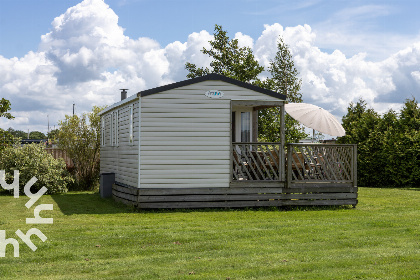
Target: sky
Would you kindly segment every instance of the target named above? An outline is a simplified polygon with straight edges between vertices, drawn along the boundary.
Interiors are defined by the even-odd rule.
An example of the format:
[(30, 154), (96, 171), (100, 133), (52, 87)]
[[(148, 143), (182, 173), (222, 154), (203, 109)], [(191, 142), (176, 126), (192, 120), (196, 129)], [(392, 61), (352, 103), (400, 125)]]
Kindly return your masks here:
[(338, 0), (211, 0), (59, 0), (0, 0), (0, 96), (11, 101), (13, 120), (0, 119), (0, 128), (47, 132), (49, 123), (50, 129), (57, 128), (59, 121), (72, 114), (74, 102), (76, 115), (91, 111), (93, 106), (111, 105), (120, 99), (119, 88), (128, 88), (131, 95), (143, 90), (186, 79), (185, 62), (191, 62), (201, 66), (208, 66), (211, 60), (200, 52), (212, 38), (215, 24), (222, 25), (231, 38), (237, 38), (240, 45), (251, 47), (258, 62), (266, 68), (275, 55), (279, 36), (288, 44), (301, 79), (303, 100), (327, 109), (339, 119), (346, 114), (349, 104), (363, 98), (369, 106), (381, 114), (390, 109), (399, 110), (406, 99), (414, 97), (420, 100), (420, 19), (416, 14), (420, 9), (420, 1)]

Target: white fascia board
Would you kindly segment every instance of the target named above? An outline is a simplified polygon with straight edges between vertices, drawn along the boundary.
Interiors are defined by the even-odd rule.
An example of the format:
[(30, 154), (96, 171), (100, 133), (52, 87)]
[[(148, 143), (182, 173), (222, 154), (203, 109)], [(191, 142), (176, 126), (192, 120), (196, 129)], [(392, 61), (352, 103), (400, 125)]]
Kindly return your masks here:
[(130, 96), (125, 99), (118, 102), (106, 108), (99, 113), (99, 115), (102, 115), (116, 108), (124, 105), (137, 99), (138, 97), (137, 93), (135, 94)]

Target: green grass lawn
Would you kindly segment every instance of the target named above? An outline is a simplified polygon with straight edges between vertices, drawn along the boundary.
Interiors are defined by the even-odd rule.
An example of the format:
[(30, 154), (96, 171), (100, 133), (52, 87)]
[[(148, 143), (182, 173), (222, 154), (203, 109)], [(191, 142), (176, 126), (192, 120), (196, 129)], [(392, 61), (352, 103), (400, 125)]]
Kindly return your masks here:
[(48, 238), (44, 243), (35, 236), (31, 237), (38, 250), (34, 252), (20, 240), (20, 258), (14, 258), (11, 244), (7, 249), (6, 258), (0, 258), (0, 278), (9, 279), (235, 279), (420, 279), (420, 189), (384, 189), (360, 188), (358, 208), (337, 207), (333, 208), (255, 209), (229, 210), (137, 211), (92, 193), (71, 193), (63, 195), (43, 196), (40, 203), (53, 203), (54, 211), (41, 211), (41, 217), (54, 217), (54, 224), (26, 226), (26, 218), (33, 217), (33, 206), (29, 211), (24, 205), (28, 199), (24, 195), (18, 199), (8, 196), (0, 196), (0, 230), (6, 230), (6, 238), (17, 238), (15, 231), (20, 228), (24, 233), (33, 226), (40, 229)]

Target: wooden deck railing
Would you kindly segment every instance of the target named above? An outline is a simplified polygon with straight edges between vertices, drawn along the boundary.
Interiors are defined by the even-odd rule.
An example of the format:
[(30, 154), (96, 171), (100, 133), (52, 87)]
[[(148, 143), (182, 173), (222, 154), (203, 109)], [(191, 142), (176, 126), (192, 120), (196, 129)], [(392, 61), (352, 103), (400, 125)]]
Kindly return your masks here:
[(275, 181), (286, 182), (286, 174), (287, 176), (287, 186), (298, 183), (346, 183), (353, 186), (357, 186), (357, 145), (323, 144), (287, 144), (287, 154), (285, 154), (283, 147), (280, 143), (264, 143), (252, 142), (244, 143), (238, 142), (232, 144), (232, 182), (249, 181)]
[(239, 142), (235, 143), (232, 143), (232, 177), (233, 181), (241, 181), (245, 180), (260, 181), (284, 181), (284, 153), (283, 146), (279, 143), (266, 143), (250, 142), (246, 143)]
[(288, 186), (294, 183), (348, 183), (357, 186), (357, 145), (323, 144), (287, 144), (287, 174)]

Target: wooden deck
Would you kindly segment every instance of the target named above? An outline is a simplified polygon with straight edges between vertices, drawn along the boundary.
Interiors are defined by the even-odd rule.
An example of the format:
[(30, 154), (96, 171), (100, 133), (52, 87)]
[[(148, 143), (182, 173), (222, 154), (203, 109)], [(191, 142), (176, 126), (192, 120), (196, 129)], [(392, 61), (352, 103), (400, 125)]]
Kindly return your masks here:
[(356, 206), (358, 202), (357, 198), (358, 194), (356, 170), (357, 145), (294, 144), (289, 144), (287, 148), (287, 156), (280, 157), (283, 153), (281, 146), (277, 143), (233, 143), (232, 148), (232, 181), (228, 188), (136, 188), (116, 183), (113, 187), (112, 193), (115, 200), (141, 208), (228, 208), (280, 206), (309, 205), (319, 206), (328, 205), (351, 205)]
[(269, 185), (258, 187), (241, 187), (237, 186), (228, 188), (197, 188), (175, 189), (140, 189), (113, 184), (113, 196), (115, 200), (144, 209), (153, 208), (215, 208), (256, 207), (306, 205), (351, 205), (355, 206), (357, 203), (357, 188), (347, 184), (303, 185), (295, 185), (291, 188), (271, 186)]

